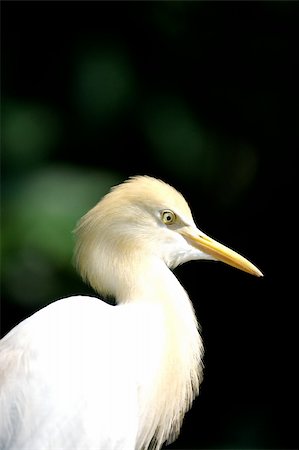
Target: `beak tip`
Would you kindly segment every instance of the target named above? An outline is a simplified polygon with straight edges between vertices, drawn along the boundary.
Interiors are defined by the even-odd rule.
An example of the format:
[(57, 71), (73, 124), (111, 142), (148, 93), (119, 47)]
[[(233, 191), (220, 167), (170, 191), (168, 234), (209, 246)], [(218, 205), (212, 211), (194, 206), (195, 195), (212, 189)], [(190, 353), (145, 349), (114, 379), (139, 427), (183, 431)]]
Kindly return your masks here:
[(241, 266), (237, 267), (237, 268), (257, 277), (262, 278), (264, 275), (257, 267), (250, 262), (246, 260), (246, 265)]
[(251, 266), (249, 271), (248, 272), (255, 276), (260, 278), (264, 277), (264, 274), (255, 266), (251, 264), (253, 263), (250, 263)]

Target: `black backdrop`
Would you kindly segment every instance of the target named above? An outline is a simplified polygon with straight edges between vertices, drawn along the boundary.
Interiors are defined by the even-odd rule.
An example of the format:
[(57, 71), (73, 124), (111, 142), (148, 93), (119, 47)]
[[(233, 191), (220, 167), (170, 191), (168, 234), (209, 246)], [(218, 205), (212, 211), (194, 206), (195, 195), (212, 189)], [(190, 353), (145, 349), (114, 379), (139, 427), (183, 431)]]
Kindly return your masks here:
[[(80, 184), (93, 183), (74, 218), (78, 219), (112, 184), (135, 174), (147, 174), (159, 177), (171, 183), (186, 195), (200, 228), (248, 257), (264, 272), (265, 278), (257, 279), (218, 263), (192, 262), (175, 271), (192, 298), (201, 325), (205, 346), (205, 378), (200, 395), (186, 419), (180, 437), (170, 448), (295, 448), (295, 369), (296, 361), (295, 342), (296, 260), (294, 220), (296, 206), (294, 193), (297, 168), (295, 158), (298, 148), (298, 93), (296, 67), (298, 60), (298, 2), (2, 2), (2, 173), (3, 177), (2, 334), (39, 307), (60, 296), (90, 291), (75, 275), (70, 258), (57, 257), (67, 234), (53, 235), (48, 220), (49, 208), (40, 209), (41, 202), (36, 197), (41, 185), (46, 195), (55, 184), (51, 207), (60, 203), (60, 196), (67, 196), (64, 213), (75, 189), (74, 197), (82, 191)], [(46, 222), (41, 231), (37, 224)], [(30, 238), (28, 227), (35, 236)]]

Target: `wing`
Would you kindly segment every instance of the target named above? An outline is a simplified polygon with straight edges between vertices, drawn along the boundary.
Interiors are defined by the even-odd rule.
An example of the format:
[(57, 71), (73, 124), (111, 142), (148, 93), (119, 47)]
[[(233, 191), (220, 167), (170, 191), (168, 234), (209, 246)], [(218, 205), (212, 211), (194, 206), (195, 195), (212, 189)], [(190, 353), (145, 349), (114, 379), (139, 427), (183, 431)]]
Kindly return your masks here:
[(129, 350), (132, 346), (131, 335), (124, 330), (121, 308), (108, 305), (95, 298), (78, 296), (57, 301), (44, 308), (17, 326), (0, 341), (0, 408), (2, 416), (0, 426), (0, 449), (5, 450), (92, 450), (134, 449), (138, 424), (137, 399), (134, 353)]

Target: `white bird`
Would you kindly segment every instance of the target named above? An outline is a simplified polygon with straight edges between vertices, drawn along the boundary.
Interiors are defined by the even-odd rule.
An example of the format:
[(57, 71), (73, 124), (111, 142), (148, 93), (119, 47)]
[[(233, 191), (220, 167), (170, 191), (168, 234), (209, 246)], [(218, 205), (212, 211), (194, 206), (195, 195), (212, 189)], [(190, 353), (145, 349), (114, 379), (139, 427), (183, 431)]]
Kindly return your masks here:
[(257, 276), (263, 275), (253, 264), (238, 254), (210, 238), (196, 227), (190, 210), (182, 195), (166, 183), (148, 176), (137, 176), (114, 188), (90, 211), (80, 221), (76, 230), (77, 241), (75, 259), (80, 273), (99, 294), (116, 298), (116, 307), (94, 297), (76, 296), (59, 300), (45, 307), (18, 325), (0, 341), (0, 450), (121, 450), (160, 449), (163, 443), (171, 443), (178, 435), (184, 415), (197, 395), (202, 378), (203, 347), (194, 310), (187, 294), (171, 270), (186, 261), (200, 259), (212, 259), (219, 260)]

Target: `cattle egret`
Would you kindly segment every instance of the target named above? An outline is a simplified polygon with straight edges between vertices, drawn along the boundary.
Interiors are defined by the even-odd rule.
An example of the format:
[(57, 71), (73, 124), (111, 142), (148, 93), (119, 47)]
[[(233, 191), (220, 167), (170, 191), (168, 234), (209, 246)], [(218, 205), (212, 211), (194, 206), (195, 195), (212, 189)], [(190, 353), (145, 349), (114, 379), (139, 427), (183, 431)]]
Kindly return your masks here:
[(76, 296), (59, 300), (45, 307), (15, 327), (1, 340), (0, 375), (1, 390), (0, 397), (0, 449), (5, 450), (120, 450), (160, 449), (163, 443), (171, 443), (178, 435), (184, 415), (197, 395), (202, 378), (203, 347), (194, 310), (187, 294), (171, 270), (188, 260), (207, 259), (219, 260), (253, 275), (262, 276), (261, 272), (245, 258), (209, 237), (197, 228), (188, 205), (182, 195), (169, 185), (159, 180), (146, 176), (137, 176), (112, 189), (98, 204), (81, 219), (75, 231), (77, 240), (75, 255), (76, 265), (83, 278), (100, 294), (115, 298), (116, 307), (94, 297)]

